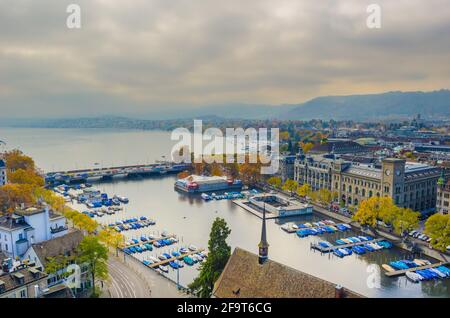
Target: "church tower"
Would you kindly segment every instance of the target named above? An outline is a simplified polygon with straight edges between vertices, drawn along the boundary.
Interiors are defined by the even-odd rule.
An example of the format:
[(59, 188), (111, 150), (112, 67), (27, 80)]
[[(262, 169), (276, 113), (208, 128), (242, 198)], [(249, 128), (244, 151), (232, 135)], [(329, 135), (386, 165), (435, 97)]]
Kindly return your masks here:
[(267, 261), (268, 257), (268, 249), (269, 245), (267, 241), (266, 228), (266, 213), (265, 208), (264, 206), (263, 214), (262, 227), (261, 236), (261, 240), (258, 246), (259, 248), (259, 255), (258, 260), (259, 264), (263, 264)]

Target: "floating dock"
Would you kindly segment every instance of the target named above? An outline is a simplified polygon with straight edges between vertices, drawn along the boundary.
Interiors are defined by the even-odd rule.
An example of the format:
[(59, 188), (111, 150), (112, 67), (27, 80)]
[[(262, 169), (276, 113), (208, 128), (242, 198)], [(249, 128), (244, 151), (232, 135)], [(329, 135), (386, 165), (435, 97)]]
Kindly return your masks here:
[(194, 251), (190, 251), (179, 256), (173, 257), (169, 259), (164, 260), (159, 262), (146, 265), (147, 266), (154, 269), (155, 268), (160, 267), (158, 266), (167, 264), (172, 261), (182, 259), (187, 256), (188, 256), (202, 252), (205, 249), (198, 249)]
[[(301, 228), (299, 227), (295, 229), (296, 228), (281, 228), (288, 233), (294, 233), (300, 230), (315, 229), (323, 228), (332, 226), (335, 227), (336, 227), (337, 224), (327, 224), (329, 225), (317, 226), (307, 227)], [(336, 231), (334, 232), (343, 232), (343, 231), (336, 228)], [(338, 224), (340, 224), (339, 222)]]
[(314, 249), (318, 250), (323, 253), (327, 253), (331, 252), (336, 249), (343, 248), (350, 248), (354, 246), (364, 245), (370, 243), (376, 243), (381, 241), (385, 241), (387, 239), (381, 238), (377, 239), (375, 239), (367, 241), (364, 241), (346, 244), (340, 245), (334, 245), (329, 247), (325, 247), (321, 246), (318, 244), (311, 244), (311, 248)]
[(173, 238), (176, 238), (176, 235), (172, 234), (166, 236), (158, 238), (145, 241), (141, 241), (139, 238), (140, 243), (125, 245), (121, 247), (121, 249), (128, 248), (136, 246), (140, 246), (140, 245), (148, 243), (153, 245), (154, 242), (161, 240)]
[(405, 272), (414, 272), (418, 270), (421, 270), (433, 268), (441, 266), (445, 266), (449, 264), (448, 262), (440, 262), (438, 263), (437, 263), (421, 266), (407, 269), (403, 270), (397, 270), (389, 272), (387, 270), (385, 273), (386, 276), (390, 277), (394, 277), (404, 275), (407, 273)]

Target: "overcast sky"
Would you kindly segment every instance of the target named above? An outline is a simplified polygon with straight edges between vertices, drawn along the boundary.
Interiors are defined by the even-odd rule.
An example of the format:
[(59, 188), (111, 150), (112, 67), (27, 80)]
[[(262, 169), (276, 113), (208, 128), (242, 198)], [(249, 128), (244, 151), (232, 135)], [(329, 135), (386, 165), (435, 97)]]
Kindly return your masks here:
[[(112, 114), (136, 114), (181, 107), (234, 103), (265, 104), (299, 103), (320, 95), (340, 95), (398, 90), (432, 90), (450, 87), (450, 0), (236, 0), (70, 0), (0, 0), (0, 116), (55, 116)], [(66, 24), (66, 6), (75, 2), (81, 6), (82, 29), (67, 29)], [(374, 2), (382, 6), (382, 29), (366, 28), (367, 5)]]

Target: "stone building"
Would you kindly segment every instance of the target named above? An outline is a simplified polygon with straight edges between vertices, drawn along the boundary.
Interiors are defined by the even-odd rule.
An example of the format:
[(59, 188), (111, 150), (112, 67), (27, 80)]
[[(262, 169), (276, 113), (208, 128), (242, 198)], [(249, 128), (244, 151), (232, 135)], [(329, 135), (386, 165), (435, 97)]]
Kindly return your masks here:
[(306, 183), (310, 184), (313, 190), (324, 188), (337, 193), (342, 203), (346, 206), (358, 206), (362, 200), (375, 196), (384, 196), (391, 197), (395, 204), (402, 207), (406, 207), (426, 213), (435, 211), (436, 205), (437, 182), (440, 172), (439, 168), (423, 164), (408, 162), (402, 159), (390, 158), (383, 159), (380, 164), (364, 164), (351, 162), (340, 159), (335, 156), (309, 156), (295, 161), (295, 180), (301, 184)]
[(442, 174), (438, 181), (437, 191), (437, 195), (436, 208), (437, 212), (447, 215), (449, 213), (450, 207), (450, 179), (446, 178), (443, 172)]

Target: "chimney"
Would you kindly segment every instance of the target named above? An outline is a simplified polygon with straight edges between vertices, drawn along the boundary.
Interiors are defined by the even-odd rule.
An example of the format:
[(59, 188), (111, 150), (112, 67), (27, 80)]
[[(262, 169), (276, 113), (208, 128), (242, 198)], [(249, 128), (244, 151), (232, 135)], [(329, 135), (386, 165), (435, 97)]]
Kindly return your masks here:
[(335, 288), (335, 298), (344, 298), (345, 296), (344, 288), (340, 285), (336, 285)]

